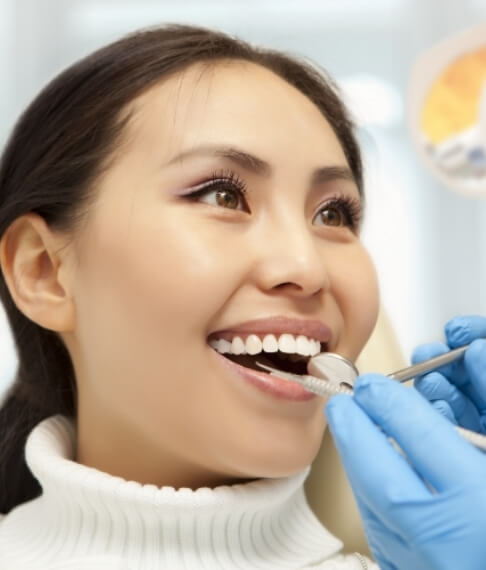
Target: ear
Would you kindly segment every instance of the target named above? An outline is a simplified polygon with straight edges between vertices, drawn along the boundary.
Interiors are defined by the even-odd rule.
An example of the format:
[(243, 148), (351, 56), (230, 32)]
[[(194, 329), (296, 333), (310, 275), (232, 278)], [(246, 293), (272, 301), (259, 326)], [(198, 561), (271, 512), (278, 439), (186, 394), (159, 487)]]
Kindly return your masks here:
[(0, 265), (10, 293), (18, 309), (31, 320), (44, 328), (60, 332), (74, 330), (74, 303), (70, 294), (69, 257), (66, 246), (66, 239), (52, 231), (43, 218), (34, 213), (28, 213), (16, 219), (7, 229), (0, 242)]

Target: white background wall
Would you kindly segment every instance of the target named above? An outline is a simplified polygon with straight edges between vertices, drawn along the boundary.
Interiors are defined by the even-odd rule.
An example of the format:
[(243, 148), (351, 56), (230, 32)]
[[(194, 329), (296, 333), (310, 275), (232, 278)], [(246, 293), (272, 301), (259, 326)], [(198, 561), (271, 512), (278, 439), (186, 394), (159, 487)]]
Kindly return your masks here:
[[(442, 338), (442, 323), (457, 313), (486, 313), (486, 199), (463, 198), (442, 187), (424, 170), (413, 149), (405, 126), (404, 101), (410, 69), (419, 53), (452, 33), (486, 19), (486, 0), (192, 0), (0, 0), (0, 144), (4, 142), (17, 115), (45, 82), (68, 64), (98, 47), (135, 28), (165, 22), (187, 22), (219, 28), (255, 42), (309, 57), (329, 70), (345, 88), (363, 126), (362, 138), (369, 169), (367, 194), (368, 208), (363, 237), (377, 264), (384, 303), (394, 325), (403, 351), (407, 356), (417, 343)], [(15, 369), (16, 359), (8, 327), (0, 313), (0, 390), (8, 385)]]

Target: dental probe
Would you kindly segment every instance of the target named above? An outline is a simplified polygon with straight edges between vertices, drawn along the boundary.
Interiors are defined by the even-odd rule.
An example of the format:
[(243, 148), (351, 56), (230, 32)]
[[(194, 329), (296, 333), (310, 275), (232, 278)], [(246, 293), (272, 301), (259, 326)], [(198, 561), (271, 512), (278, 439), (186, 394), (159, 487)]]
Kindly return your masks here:
[(388, 375), (387, 376), (400, 382), (404, 382), (412, 379), (419, 375), (423, 375), (451, 362), (461, 357), (470, 345), (468, 344), (422, 362), (405, 368)]
[[(315, 374), (319, 373), (323, 376), (303, 375), (288, 373), (257, 362), (258, 366), (268, 371), (271, 375), (288, 380), (297, 382), (309, 391), (321, 396), (332, 396), (338, 394), (354, 394), (353, 385), (359, 373), (353, 363), (341, 356), (333, 353), (321, 353), (312, 358), (309, 362), (309, 370)], [(457, 359), (464, 353), (468, 346), (467, 345), (418, 364), (400, 370), (387, 376), (400, 382), (409, 380), (419, 375), (429, 372)], [(459, 435), (480, 450), (486, 453), (486, 436), (458, 426), (454, 426)], [(344, 373), (345, 381), (332, 379), (326, 373), (336, 373), (336, 362)]]

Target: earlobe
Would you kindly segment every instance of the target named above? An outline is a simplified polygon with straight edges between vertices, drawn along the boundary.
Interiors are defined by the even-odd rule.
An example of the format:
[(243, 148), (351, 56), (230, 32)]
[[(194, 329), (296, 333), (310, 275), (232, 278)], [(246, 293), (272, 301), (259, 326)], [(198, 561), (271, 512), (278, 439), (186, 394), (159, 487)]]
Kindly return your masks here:
[(61, 256), (62, 244), (59, 236), (52, 231), (43, 218), (33, 213), (28, 213), (15, 220), (4, 233), (0, 242), (0, 262), (2, 271), (10, 293), (18, 309), (31, 320), (45, 328), (59, 332), (72, 330), (74, 323), (74, 308), (66, 276), (67, 255)]

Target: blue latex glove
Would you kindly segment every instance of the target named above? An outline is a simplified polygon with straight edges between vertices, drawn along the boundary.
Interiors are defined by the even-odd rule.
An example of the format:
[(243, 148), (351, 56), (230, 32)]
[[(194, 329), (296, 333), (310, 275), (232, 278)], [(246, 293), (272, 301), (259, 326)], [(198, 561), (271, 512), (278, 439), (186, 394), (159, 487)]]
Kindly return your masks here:
[[(326, 407), (326, 413), (333, 436), (358, 504), (371, 550), (382, 570), (484, 570), (486, 566), (486, 457), (457, 434), (450, 422), (438, 413), (420, 393), (380, 375), (368, 374), (359, 377), (356, 383), (354, 396), (338, 395), (331, 398)], [(397, 442), (408, 457), (408, 462), (388, 440), (385, 433)]]
[(433, 406), (450, 420), (467, 428), (482, 433), (486, 433), (486, 339), (486, 318), (478, 316), (461, 316), (453, 319), (446, 324), (445, 329), (447, 344), (437, 343), (432, 343), (419, 346), (414, 352), (412, 359), (414, 363), (419, 362), (440, 354), (447, 352), (452, 348), (472, 343), (466, 352), (464, 358), (415, 380), (414, 386), (431, 402)]

